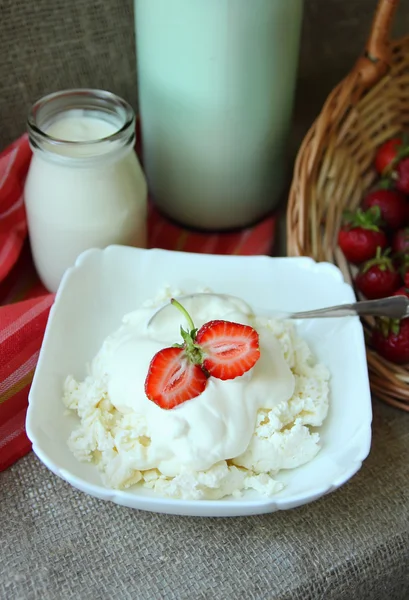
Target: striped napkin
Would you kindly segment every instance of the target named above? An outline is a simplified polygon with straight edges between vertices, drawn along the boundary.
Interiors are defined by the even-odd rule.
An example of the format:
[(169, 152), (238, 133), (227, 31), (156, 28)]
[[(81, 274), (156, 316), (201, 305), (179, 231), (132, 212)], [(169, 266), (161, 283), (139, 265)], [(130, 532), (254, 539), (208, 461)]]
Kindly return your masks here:
[(36, 299), (31, 299), (11, 305), (0, 308), (1, 323), (0, 334), (0, 471), (6, 468), (28, 452), (32, 448), (25, 432), (25, 420), (28, 394), (37, 361), (49, 311), (54, 299), (53, 295), (49, 294)]
[(21, 251), (27, 232), (23, 196), (23, 186), (29, 165), (31, 153), (28, 141), (28, 136), (24, 135), (7, 149), (0, 157), (0, 283), (5, 278), (15, 263)]
[[(55, 298), (41, 284), (33, 266), (27, 236), (27, 227), (23, 199), (23, 188), (31, 157), (31, 152), (26, 134), (0, 154), (0, 472), (31, 450), (31, 445), (25, 433), (25, 419), (28, 395), (50, 308)], [(148, 230), (149, 247), (157, 247), (170, 250), (220, 254), (237, 254), (246, 255), (271, 253), (275, 230), (275, 216), (271, 215), (256, 226), (235, 232), (219, 233), (207, 233), (191, 231), (168, 221), (149, 203)]]

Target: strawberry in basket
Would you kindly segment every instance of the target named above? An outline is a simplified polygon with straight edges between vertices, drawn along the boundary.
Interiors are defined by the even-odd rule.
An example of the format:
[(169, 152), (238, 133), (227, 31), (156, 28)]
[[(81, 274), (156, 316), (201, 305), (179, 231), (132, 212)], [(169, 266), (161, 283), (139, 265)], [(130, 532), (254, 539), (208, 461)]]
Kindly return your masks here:
[(409, 157), (400, 161), (397, 166), (392, 176), (395, 180), (395, 184), (398, 190), (402, 191), (406, 194), (409, 194)]
[(392, 249), (394, 253), (400, 254), (404, 254), (409, 252), (409, 228), (403, 228), (395, 232), (392, 239)]
[(376, 170), (381, 176), (386, 174), (398, 161), (402, 152), (403, 140), (403, 136), (401, 137), (395, 137), (382, 144), (378, 149), (375, 156), (374, 165)]
[[(404, 288), (400, 288), (401, 290), (405, 289), (409, 289), (409, 250), (405, 250), (407, 251), (395, 253), (393, 256), (393, 262), (395, 267), (399, 272), (403, 281)], [(396, 293), (397, 294), (399, 293), (399, 289)], [(406, 295), (406, 292), (403, 294)]]
[(401, 277), (398, 271), (395, 267), (392, 260), (389, 256), (389, 250), (382, 254), (379, 247), (374, 258), (366, 262), (360, 269), (355, 279), (355, 284), (358, 290), (368, 299), (378, 299), (387, 297), (393, 295), (399, 288), (401, 284)]
[(379, 355), (396, 364), (404, 364), (409, 363), (409, 319), (396, 320), (384, 319), (379, 319), (376, 326), (373, 330), (372, 335), (372, 345)]
[(381, 176), (393, 181), (397, 189), (406, 194), (409, 194), (409, 141), (408, 137), (405, 133), (404, 135), (390, 139), (379, 147), (376, 154), (374, 163), (377, 171)]
[(407, 198), (402, 192), (387, 188), (391, 184), (387, 182), (385, 187), (381, 187), (370, 192), (363, 200), (362, 205), (365, 211), (374, 206), (379, 206), (381, 218), (386, 227), (391, 230), (396, 230), (405, 227), (408, 221), (409, 213), (409, 204)]
[(348, 261), (354, 264), (358, 265), (369, 260), (375, 256), (378, 248), (384, 249), (387, 245), (387, 239), (386, 235), (381, 229), (382, 220), (380, 206), (373, 206), (365, 211), (358, 209), (355, 213), (348, 211), (344, 213), (344, 223), (339, 232), (338, 241), (340, 247)]

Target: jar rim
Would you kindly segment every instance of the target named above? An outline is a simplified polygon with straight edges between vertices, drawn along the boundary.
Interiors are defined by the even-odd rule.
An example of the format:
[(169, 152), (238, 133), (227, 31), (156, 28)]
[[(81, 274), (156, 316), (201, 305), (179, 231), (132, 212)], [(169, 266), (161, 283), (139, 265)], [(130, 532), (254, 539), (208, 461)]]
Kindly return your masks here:
[[(37, 141), (43, 141), (52, 146), (68, 145), (74, 147), (81, 147), (90, 146), (104, 142), (113, 142), (122, 140), (125, 134), (130, 130), (134, 135), (135, 127), (135, 114), (130, 104), (122, 98), (111, 92), (102, 89), (84, 88), (73, 88), (54, 92), (44, 96), (38, 100), (32, 105), (27, 118), (27, 125), (29, 134), (33, 134)], [(66, 99), (75, 99), (84, 101), (93, 99), (101, 101), (113, 108), (119, 109), (123, 112), (124, 118), (124, 122), (117, 130), (107, 136), (84, 141), (67, 140), (49, 135), (43, 130), (38, 122), (38, 115), (42, 108), (55, 102)], [(66, 112), (80, 108), (73, 103), (66, 109), (60, 112)], [(103, 111), (102, 105), (99, 110)]]

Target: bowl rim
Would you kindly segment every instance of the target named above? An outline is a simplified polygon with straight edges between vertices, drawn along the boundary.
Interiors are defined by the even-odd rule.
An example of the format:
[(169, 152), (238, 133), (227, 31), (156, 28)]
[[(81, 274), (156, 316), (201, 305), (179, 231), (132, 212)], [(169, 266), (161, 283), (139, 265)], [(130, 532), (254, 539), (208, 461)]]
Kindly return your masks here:
[[(139, 494), (133, 490), (117, 490), (93, 483), (72, 473), (55, 462), (43, 449), (32, 426), (32, 419), (36, 404), (35, 396), (39, 379), (43, 368), (44, 354), (56, 314), (69, 286), (72, 274), (79, 269), (84, 268), (92, 257), (98, 254), (117, 252), (122, 252), (122, 246), (110, 246), (104, 250), (94, 249), (88, 250), (81, 255), (74, 264), (64, 275), (51, 310), (29, 396), (29, 403), (26, 419), (26, 431), (36, 455), (47, 468), (79, 490), (102, 499), (135, 508), (164, 513), (197, 516), (242, 516), (251, 514), (268, 513), (295, 507), (315, 500), (333, 491), (345, 483), (358, 472), (370, 451), (371, 439), (372, 408), (368, 379), (367, 382), (367, 397), (360, 400), (366, 403), (365, 418), (348, 445), (360, 438), (359, 449), (356, 455), (340, 473), (335, 480), (313, 488), (308, 493), (302, 492), (286, 496), (274, 495), (270, 497), (250, 498), (243, 497), (237, 499), (229, 496), (219, 500), (185, 500), (165, 497), (157, 495)], [(320, 270), (337, 283), (350, 289), (351, 300), (354, 295), (352, 288), (344, 281), (341, 271), (333, 264), (324, 262), (319, 263), (308, 257), (223, 256), (221, 257), (241, 262), (264, 261), (290, 261), (301, 266)], [(356, 316), (347, 319), (355, 320), (360, 327), (362, 343), (358, 351), (362, 360), (365, 347), (362, 326)], [(162, 254), (176, 254), (172, 251), (155, 249), (151, 250), (131, 249), (140, 252)], [(208, 257), (215, 261), (219, 255), (190, 255), (195, 258), (200, 256), (202, 261)]]

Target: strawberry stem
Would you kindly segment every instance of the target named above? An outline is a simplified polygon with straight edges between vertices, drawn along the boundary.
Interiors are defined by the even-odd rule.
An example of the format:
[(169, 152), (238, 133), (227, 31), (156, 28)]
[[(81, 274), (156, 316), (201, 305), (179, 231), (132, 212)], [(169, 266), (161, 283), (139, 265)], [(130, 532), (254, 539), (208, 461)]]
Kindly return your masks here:
[(380, 270), (384, 271), (388, 270), (392, 272), (394, 271), (394, 266), (392, 260), (389, 256), (390, 252), (390, 249), (387, 249), (382, 255), (382, 249), (378, 245), (376, 252), (376, 256), (372, 259), (368, 260), (362, 267), (362, 272), (365, 273), (371, 268), (375, 266), (378, 266)]
[(392, 188), (394, 186), (390, 177), (382, 177), (379, 182), (375, 189), (388, 190)]
[(172, 298), (170, 301), (172, 305), (176, 307), (183, 315), (186, 318), (189, 330), (185, 330), (181, 325), (180, 331), (184, 344), (174, 344), (174, 347), (180, 347), (184, 348), (188, 360), (193, 364), (199, 365), (201, 366), (203, 362), (203, 353), (199, 345), (195, 344), (197, 330), (189, 313), (176, 299)]
[(377, 325), (382, 334), (384, 338), (387, 338), (391, 333), (397, 335), (399, 334), (400, 328), (400, 319), (394, 319), (381, 317), (377, 321)]
[(189, 329), (194, 331), (195, 327), (193, 321), (189, 313), (188, 312), (176, 299), (172, 298), (169, 302), (178, 309), (185, 317), (188, 323)]

